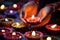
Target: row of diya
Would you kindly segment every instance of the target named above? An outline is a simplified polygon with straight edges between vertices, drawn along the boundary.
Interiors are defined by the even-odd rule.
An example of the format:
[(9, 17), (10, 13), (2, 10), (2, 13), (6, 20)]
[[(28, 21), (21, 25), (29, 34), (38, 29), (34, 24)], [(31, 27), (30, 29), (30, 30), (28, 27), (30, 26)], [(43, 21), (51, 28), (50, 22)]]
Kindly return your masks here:
[(20, 9), (24, 3), (19, 3), (21, 4), (14, 4), (11, 6), (6, 7), (3, 3), (0, 7), (0, 10), (3, 10), (1, 11), (9, 9), (16, 10), (20, 10)]
[(9, 9), (16, 10), (20, 10), (20, 6), (18, 4), (14, 4), (11, 6), (6, 7), (3, 3), (0, 7), (0, 10), (3, 10), (1, 11)]
[[(34, 17), (34, 15), (32, 15), (32, 17), (27, 18), (26, 21), (28, 23), (20, 22), (14, 22), (14, 19), (12, 18), (4, 18), (0, 19), (0, 24), (2, 24), (6, 27), (11, 27), (12, 25), (13, 28), (17, 28), (18, 29), (27, 27), (28, 24), (31, 24), (33, 28), (33, 25), (37, 25), (40, 24), (39, 20), (40, 22), (40, 18), (38, 17)], [(48, 30), (49, 33), (56, 35), (56, 34), (60, 34), (60, 26), (56, 24), (49, 24), (44, 27)], [(30, 28), (29, 26), (28, 28)]]
[[(24, 34), (23, 34), (19, 32), (15, 32), (17, 31), (13, 32), (9, 29), (4, 27), (5, 28), (0, 28), (0, 37), (2, 37), (6, 40), (23, 40), (23, 39), (26, 40), (57, 40), (59, 39), (53, 36), (47, 36), (49, 35), (45, 36), (44, 36), (42, 32), (36, 31), (29, 31)], [(25, 38), (26, 39), (24, 39), (24, 38)]]
[[(6, 27), (9, 27), (12, 24), (13, 27), (15, 27), (15, 28), (22, 28), (24, 24), (22, 25), (22, 24), (20, 24), (19, 22), (18, 23), (14, 23), (12, 24), (12, 23), (14, 20), (9, 18), (4, 18), (4, 19), (1, 19), (1, 23), (4, 24)], [(34, 34), (33, 35), (34, 37), (31, 36), (31, 34), (32, 32), (26, 32), (25, 35), (28, 35), (26, 37), (31, 40), (32, 39), (33, 40), (34, 39), (35, 40), (35, 37), (37, 37), (38, 39), (40, 39), (39, 34), (41, 37), (44, 34), (40, 32), (36, 32), (36, 34), (37, 36), (35, 36), (35, 32), (33, 31)], [(45, 27), (51, 32), (51, 31), (58, 32), (59, 31), (59, 26), (55, 24), (53, 25), (49, 25)], [(33, 16), (29, 18), (26, 21), (31, 24), (34, 24), (40, 21), (35, 19), (40, 19), (38, 17), (35, 17)], [(50, 30), (52, 30), (50, 31)], [(24, 26), (25, 27), (25, 26)], [(32, 37), (32, 38), (31, 37)], [(31, 38), (31, 39), (30, 38)]]
[(2, 13), (4, 14), (0, 14), (0, 18), (8, 17), (13, 18), (17, 18), (19, 16), (19, 12), (15, 10), (11, 10), (9, 9), (7, 10), (6, 10)]
[[(13, 6), (10, 7), (10, 6), (8, 8), (5, 5), (1, 5), (0, 10), (4, 15), (0, 14), (0, 18), (2, 18), (3, 16), (5, 17), (6, 15), (7, 17), (13, 17), (16, 18), (18, 15), (20, 10), (20, 6), (16, 4), (13, 4)], [(15, 10), (15, 9), (18, 9), (18, 10)], [(12, 9), (12, 8), (14, 8)], [(14, 9), (14, 10), (13, 10)]]
[[(7, 8), (3, 3), (0, 7), (0, 10), (6, 10)], [(13, 4), (12, 8), (9, 7), (9, 9), (13, 9), (11, 8), (17, 9), (19, 7), (21, 7), (16, 4)], [(20, 9), (21, 8), (19, 8), (19, 9)]]
[[(23, 3), (21, 4), (22, 3), (18, 4), (14, 4), (11, 6), (6, 7), (3, 3), (0, 7), (0, 11), (5, 14), (6, 15), (15, 15), (15, 14), (20, 12), (21, 6), (22, 8)], [(6, 13), (4, 13), (4, 12), (5, 12)]]

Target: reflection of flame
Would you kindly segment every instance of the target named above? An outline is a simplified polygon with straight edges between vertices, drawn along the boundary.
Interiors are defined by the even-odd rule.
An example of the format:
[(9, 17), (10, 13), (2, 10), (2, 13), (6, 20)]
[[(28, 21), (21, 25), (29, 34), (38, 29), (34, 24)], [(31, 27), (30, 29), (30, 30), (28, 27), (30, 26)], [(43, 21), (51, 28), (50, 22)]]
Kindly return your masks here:
[(13, 10), (10, 10), (10, 13), (13, 13)]
[(20, 25), (17, 21), (16, 25), (19, 26)]
[(0, 30), (3, 32), (5, 32), (5, 30)]
[(5, 5), (1, 5), (1, 9), (4, 9), (5, 7)]
[(51, 37), (47, 37), (47, 40), (51, 40)]
[(31, 18), (34, 19), (34, 15), (33, 14)]
[(8, 21), (7, 17), (5, 20), (6, 21)]
[(17, 4), (13, 4), (13, 7), (16, 8), (17, 6)]
[(16, 32), (13, 32), (12, 35), (16, 35)]
[(55, 24), (50, 27), (53, 28), (54, 28), (58, 25), (56, 24)]
[(32, 31), (32, 36), (35, 36), (36, 35), (35, 31)]

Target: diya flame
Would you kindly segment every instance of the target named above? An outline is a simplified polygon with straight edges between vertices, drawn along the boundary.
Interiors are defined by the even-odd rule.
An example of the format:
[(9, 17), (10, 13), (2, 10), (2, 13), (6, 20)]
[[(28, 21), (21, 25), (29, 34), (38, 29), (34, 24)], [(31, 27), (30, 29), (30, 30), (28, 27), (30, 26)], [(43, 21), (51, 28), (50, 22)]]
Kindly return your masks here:
[(7, 17), (6, 19), (5, 17), (5, 21), (8, 21)]
[(56, 24), (55, 24), (50, 27), (53, 28), (54, 28), (58, 25)]
[(36, 35), (35, 31), (32, 31), (32, 36), (36, 36)]

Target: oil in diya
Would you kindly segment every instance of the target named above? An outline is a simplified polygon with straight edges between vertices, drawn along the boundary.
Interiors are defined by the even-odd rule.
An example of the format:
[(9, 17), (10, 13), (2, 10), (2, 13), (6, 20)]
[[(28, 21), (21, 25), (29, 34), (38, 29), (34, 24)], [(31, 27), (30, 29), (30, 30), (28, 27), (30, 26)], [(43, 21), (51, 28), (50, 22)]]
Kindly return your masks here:
[(32, 24), (34, 25), (39, 23), (40, 19), (39, 17), (34, 17), (34, 15), (31, 15), (33, 16), (26, 19), (27, 23)]
[(3, 26), (4, 24), (4, 27), (9, 27), (7, 28), (11, 27), (11, 25), (14, 21), (14, 19), (10, 18), (3, 18), (0, 20)]
[(41, 40), (42, 36), (43, 38), (43, 33), (42, 32), (34, 31), (28, 31), (30, 32), (26, 32), (25, 35), (27, 39), (28, 40)]
[(42, 40), (58, 40), (58, 38), (53, 36), (43, 36)]
[[(26, 30), (26, 24), (23, 22), (14, 22), (11, 26), (17, 31), (21, 32), (25, 32)], [(23, 29), (24, 29), (24, 30), (23, 31)]]
[(54, 35), (59, 35), (60, 33), (60, 26), (56, 24), (50, 24), (46, 26), (46, 28), (49, 32), (50, 33)]
[(11, 32), (13, 33), (5, 34), (4, 33), (4, 38), (7, 40), (23, 40), (21, 39), (25, 36), (21, 33), (19, 32)]

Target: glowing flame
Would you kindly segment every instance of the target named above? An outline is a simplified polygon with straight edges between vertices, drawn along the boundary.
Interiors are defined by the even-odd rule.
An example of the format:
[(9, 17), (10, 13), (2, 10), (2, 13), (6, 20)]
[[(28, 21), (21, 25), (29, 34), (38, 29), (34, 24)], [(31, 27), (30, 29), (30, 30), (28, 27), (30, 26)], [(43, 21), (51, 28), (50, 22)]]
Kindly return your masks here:
[(51, 37), (47, 37), (47, 40), (51, 40)]
[(3, 32), (5, 32), (5, 30), (0, 30)]
[(16, 35), (16, 32), (13, 32), (12, 35)]
[(35, 31), (32, 31), (32, 36), (36, 36), (36, 35)]
[(13, 13), (13, 10), (10, 10), (10, 13)]
[(4, 9), (5, 7), (5, 5), (1, 5), (1, 9)]
[(13, 4), (13, 7), (16, 8), (17, 6), (17, 4)]
[(8, 21), (7, 17), (6, 19), (5, 17), (5, 21)]
[(53, 28), (54, 28), (58, 25), (56, 24), (55, 24), (50, 27)]
[(34, 15), (33, 14), (31, 18), (34, 19)]
[(16, 25), (19, 26), (20, 25), (17, 21)]

